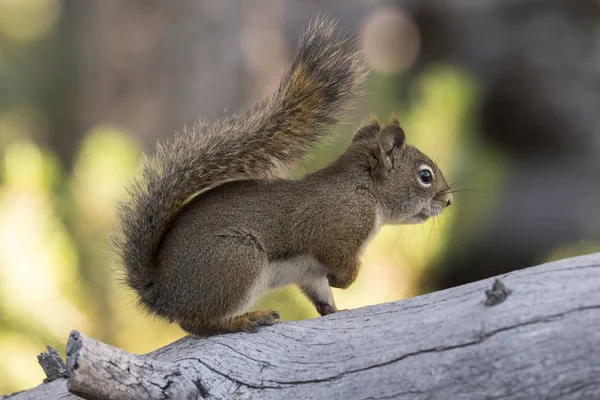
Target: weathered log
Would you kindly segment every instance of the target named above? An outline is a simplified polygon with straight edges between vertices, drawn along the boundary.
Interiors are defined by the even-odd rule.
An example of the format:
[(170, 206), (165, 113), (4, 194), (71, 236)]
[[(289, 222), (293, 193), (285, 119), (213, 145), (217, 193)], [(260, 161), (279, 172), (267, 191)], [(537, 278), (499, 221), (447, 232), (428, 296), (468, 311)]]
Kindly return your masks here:
[(204, 338), (186, 337), (146, 355), (136, 356), (73, 332), (68, 347), (69, 380), (60, 379), (14, 395), (13, 399), (76, 399), (68, 390), (90, 399), (172, 398), (349, 399), (498, 399), (600, 399), (600, 253), (555, 262), (502, 275), (496, 284), (490, 279), (397, 302), (361, 308), (311, 320), (281, 323), (254, 334), (239, 333)]

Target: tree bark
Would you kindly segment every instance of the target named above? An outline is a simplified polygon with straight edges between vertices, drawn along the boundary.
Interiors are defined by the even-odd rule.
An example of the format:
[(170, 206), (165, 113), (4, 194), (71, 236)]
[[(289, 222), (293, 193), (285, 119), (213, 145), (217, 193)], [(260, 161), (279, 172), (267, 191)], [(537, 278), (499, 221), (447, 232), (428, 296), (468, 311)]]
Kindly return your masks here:
[(146, 355), (133, 355), (73, 332), (66, 351), (69, 379), (60, 379), (14, 395), (11, 399), (75, 399), (69, 390), (89, 399), (177, 398), (344, 399), (543, 399), (600, 399), (600, 257), (599, 253), (546, 264), (407, 300), (357, 309), (311, 320), (282, 323), (253, 334), (240, 333), (203, 338), (186, 337)]

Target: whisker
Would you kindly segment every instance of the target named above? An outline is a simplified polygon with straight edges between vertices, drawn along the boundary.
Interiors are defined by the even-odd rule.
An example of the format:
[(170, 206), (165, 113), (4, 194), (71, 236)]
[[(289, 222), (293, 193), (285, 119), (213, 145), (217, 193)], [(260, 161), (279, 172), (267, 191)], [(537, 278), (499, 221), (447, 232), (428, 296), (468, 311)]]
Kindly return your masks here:
[[(434, 240), (439, 240), (441, 230), (440, 226), (440, 222), (439, 215), (434, 218)], [(441, 212), (442, 212), (441, 207), (439, 207), (440, 211)]]
[[(424, 257), (424, 265), (426, 262), (425, 255), (428, 254), (429, 254), (429, 244), (431, 239), (431, 235), (435, 225), (432, 222), (430, 229), (427, 240), (425, 248), (425, 252), (423, 253)], [(433, 218), (429, 219), (431, 220), (435, 219)]]
[(435, 161), (433, 162), (437, 165), (438, 165), (440, 160), (439, 161), (438, 156), (442, 156), (440, 155), (442, 154), (438, 155), (437, 152), (440, 142), (441, 138), (441, 133), (438, 133), (438, 137), (436, 145), (433, 153), (434, 157), (433, 157)]
[[(407, 230), (405, 225), (398, 225), (398, 226), (394, 228), (399, 230), (398, 235), (396, 235), (396, 239), (393, 247), (392, 250), (395, 251), (400, 247), (401, 249), (402, 245), (402, 238), (401, 236), (406, 234)], [(410, 236), (409, 239), (410, 241)]]
[(450, 193), (455, 194), (455, 193), (468, 192), (484, 193), (488, 193), (485, 191), (474, 189), (460, 189), (458, 190), (450, 190)]
[(481, 172), (483, 171), (481, 170), (477, 171), (475, 171), (468, 174), (457, 180), (457, 181), (451, 184), (455, 185), (458, 184), (472, 178)]
[(298, 296), (304, 296), (304, 292), (300, 291), (299, 292), (291, 296), (285, 301), (282, 304), (283, 307), (287, 308), (291, 305), (293, 300), (296, 300)]
[(458, 181), (452, 184), (451, 184), (447, 186), (451, 189), (457, 188), (461, 186), (466, 183), (472, 179), (472, 177), (471, 177)]
[(479, 170), (468, 175), (449, 185), (450, 188), (456, 187), (464, 183), (473, 178), (479, 174), (487, 168), (484, 167)]

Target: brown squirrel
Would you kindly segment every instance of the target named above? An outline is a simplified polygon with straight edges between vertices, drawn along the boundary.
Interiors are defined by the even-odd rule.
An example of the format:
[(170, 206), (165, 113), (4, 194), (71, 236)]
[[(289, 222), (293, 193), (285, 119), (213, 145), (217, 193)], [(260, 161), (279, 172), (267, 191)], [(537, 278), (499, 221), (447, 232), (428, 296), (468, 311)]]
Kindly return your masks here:
[(301, 37), (292, 61), (275, 94), (244, 112), (209, 123), (198, 123), (157, 148), (155, 156), (144, 160), (141, 177), (129, 188), (130, 198), (120, 205), (118, 215), (122, 230), (116, 241), (127, 284), (137, 292), (141, 304), (154, 313), (178, 323), (187, 332), (200, 335), (240, 331), (256, 331), (259, 326), (273, 324), (280, 316), (274, 311), (247, 312), (255, 300), (268, 289), (296, 283), (323, 316), (337, 311), (330, 287), (348, 288), (358, 276), (360, 253), (382, 224), (407, 224), (420, 223), (440, 214), (453, 200), (452, 194), (440, 170), (426, 155), (405, 143), (405, 134), (395, 119), (382, 129), (376, 120), (370, 121), (357, 132), (346, 151), (332, 164), (299, 180), (281, 179), (280, 174), (303, 156), (326, 135), (328, 125), (338, 122), (357, 94), (368, 71), (357, 45), (340, 36), (334, 21), (319, 16)]

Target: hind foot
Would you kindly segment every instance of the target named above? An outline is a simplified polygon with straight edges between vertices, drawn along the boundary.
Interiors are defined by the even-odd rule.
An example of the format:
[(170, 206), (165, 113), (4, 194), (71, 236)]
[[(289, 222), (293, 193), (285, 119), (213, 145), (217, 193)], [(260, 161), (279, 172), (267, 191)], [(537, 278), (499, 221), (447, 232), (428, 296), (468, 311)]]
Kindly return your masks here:
[(257, 332), (260, 327), (265, 326), (270, 326), (280, 321), (280, 315), (275, 311), (257, 311), (251, 312), (234, 317), (211, 322), (203, 322), (191, 320), (184, 321), (180, 321), (180, 327), (189, 333), (200, 336), (207, 336), (219, 334), (241, 332), (249, 332), (253, 333)]
[(264, 326), (271, 326), (280, 321), (281, 318), (278, 312), (270, 310), (266, 311), (256, 311), (247, 313), (232, 319), (232, 325), (239, 327), (239, 331), (251, 332), (253, 333), (258, 331), (258, 328)]

